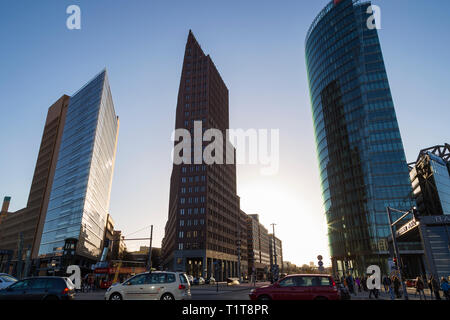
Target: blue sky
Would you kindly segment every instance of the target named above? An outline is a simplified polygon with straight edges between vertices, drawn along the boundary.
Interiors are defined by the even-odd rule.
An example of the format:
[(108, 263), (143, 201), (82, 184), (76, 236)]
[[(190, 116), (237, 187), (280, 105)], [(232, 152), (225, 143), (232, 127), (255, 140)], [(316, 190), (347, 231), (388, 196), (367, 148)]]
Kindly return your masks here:
[[(329, 257), (312, 123), (304, 57), (304, 40), (309, 25), (327, 1), (210, 1), (152, 1), (146, 0), (48, 1), (2, 0), (0, 4), (0, 110), (2, 115), (0, 119), (0, 196), (12, 195), (12, 211), (25, 207), (48, 106), (65, 93), (71, 95), (103, 68), (107, 67), (115, 107), (121, 121), (116, 166), (111, 198), (111, 213), (118, 228), (126, 235), (154, 223), (155, 242), (158, 246), (163, 236), (167, 213), (172, 144), (170, 138), (174, 125), (177, 94), (185, 43), (189, 28), (193, 31), (205, 52), (210, 54), (230, 91), (230, 124), (232, 128), (280, 128), (280, 172), (274, 176), (260, 176), (258, 166), (238, 166), (238, 190), (243, 210), (250, 214), (258, 213), (263, 224), (277, 223), (276, 232), (283, 242), (285, 259), (298, 264), (313, 262), (317, 254)], [(381, 7), (381, 27), (379, 34), (398, 119), (408, 161), (413, 161), (421, 148), (449, 141), (450, 97), (448, 74), (450, 69), (449, 0), (399, 0), (393, 1), (379, 0), (373, 2)], [(66, 7), (75, 3), (81, 7), (81, 30), (67, 30), (66, 25)], [(145, 230), (132, 236), (146, 236), (150, 230)], [(138, 243), (127, 243), (133, 249)]]

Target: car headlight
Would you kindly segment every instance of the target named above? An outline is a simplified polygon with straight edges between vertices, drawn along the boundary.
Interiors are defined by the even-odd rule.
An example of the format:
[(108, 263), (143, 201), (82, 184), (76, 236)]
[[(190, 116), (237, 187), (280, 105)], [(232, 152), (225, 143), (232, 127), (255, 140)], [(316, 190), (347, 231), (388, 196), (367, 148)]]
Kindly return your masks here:
[(252, 289), (251, 288), (250, 293), (254, 293), (256, 290), (257, 289)]

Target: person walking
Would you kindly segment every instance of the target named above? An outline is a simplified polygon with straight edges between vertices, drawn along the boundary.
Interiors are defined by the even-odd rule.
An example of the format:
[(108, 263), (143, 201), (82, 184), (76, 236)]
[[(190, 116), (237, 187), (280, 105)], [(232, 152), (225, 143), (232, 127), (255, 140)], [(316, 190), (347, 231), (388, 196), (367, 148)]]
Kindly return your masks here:
[(357, 277), (355, 281), (358, 288), (358, 292), (361, 293), (361, 281), (359, 277)]
[(442, 277), (441, 280), (441, 288), (443, 292), (443, 294), (446, 300), (450, 300), (450, 295), (449, 291), (450, 287), (448, 281), (445, 277)]
[(422, 294), (425, 301), (426, 299), (426, 297), (424, 291), (424, 283), (421, 277), (419, 275), (416, 279), (415, 286), (416, 290), (415, 295), (416, 296), (418, 292), (420, 300), (422, 300)]
[(398, 277), (396, 276), (394, 276), (393, 282), (395, 295), (397, 298), (401, 298), (400, 291), (400, 287), (401, 283)]
[(391, 300), (395, 300), (395, 298), (393, 286), (393, 282), (389, 276), (386, 276), (386, 280), (385, 281), (386, 285), (388, 288)]
[(355, 294), (356, 296), (356, 292), (354, 290), (354, 280), (351, 274), (348, 274), (347, 279), (346, 277), (347, 284), (349, 291), (351, 294)]
[(432, 291), (434, 295), (436, 300), (441, 300), (440, 294), (439, 289), (440, 291), (440, 287), (438, 282), (432, 273), (430, 280), (431, 286), (431, 291)]
[(389, 277), (385, 275), (382, 282), (386, 293), (390, 291), (389, 289), (392, 282), (391, 281)]

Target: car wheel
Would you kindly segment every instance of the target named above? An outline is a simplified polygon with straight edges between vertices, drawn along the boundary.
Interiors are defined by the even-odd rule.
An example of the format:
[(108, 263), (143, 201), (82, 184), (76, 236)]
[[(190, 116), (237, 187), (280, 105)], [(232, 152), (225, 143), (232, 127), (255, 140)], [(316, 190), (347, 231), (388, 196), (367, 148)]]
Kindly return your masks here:
[(114, 293), (110, 296), (109, 300), (114, 301), (124, 300), (123, 299), (122, 297), (121, 294), (117, 293)]
[(261, 295), (256, 299), (261, 300), (271, 300), (271, 298), (267, 295)]
[(161, 300), (175, 300), (173, 295), (169, 293), (166, 293), (161, 296)]

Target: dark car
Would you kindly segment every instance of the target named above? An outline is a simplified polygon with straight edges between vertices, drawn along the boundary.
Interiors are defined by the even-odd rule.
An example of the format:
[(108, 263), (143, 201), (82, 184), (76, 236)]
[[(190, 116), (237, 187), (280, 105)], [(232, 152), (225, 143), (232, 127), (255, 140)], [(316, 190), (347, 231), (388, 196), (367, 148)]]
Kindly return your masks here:
[(340, 294), (332, 277), (328, 275), (318, 274), (300, 274), (296, 275), (289, 275), (273, 284), (268, 286), (252, 289), (249, 295), (251, 300), (340, 300)]
[(34, 277), (17, 281), (15, 283), (4, 289), (0, 290), (0, 300), (70, 300), (74, 298), (75, 290), (75, 286), (69, 278), (63, 277)]

